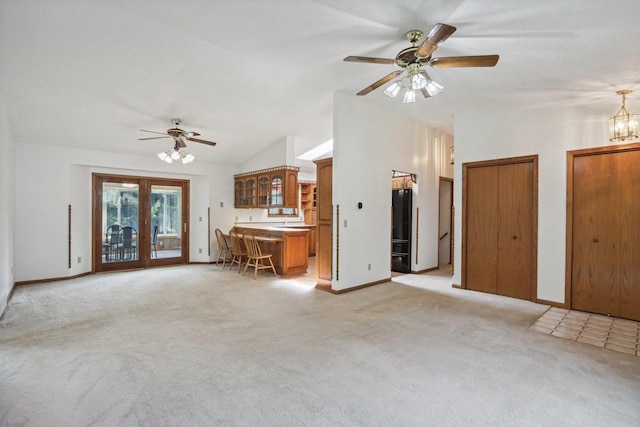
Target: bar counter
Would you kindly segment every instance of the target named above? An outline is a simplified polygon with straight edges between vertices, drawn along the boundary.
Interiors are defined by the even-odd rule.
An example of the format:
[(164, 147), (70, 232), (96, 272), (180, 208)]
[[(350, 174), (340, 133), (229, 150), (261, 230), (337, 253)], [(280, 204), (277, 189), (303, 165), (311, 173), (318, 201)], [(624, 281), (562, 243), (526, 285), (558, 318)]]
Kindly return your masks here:
[(280, 275), (285, 275), (302, 274), (307, 272), (308, 264), (309, 229), (300, 227), (264, 226), (255, 227), (247, 226), (235, 226), (234, 230), (241, 234), (247, 233), (255, 236), (276, 238), (272, 241), (261, 240), (260, 243), (263, 253), (271, 253), (276, 272)]

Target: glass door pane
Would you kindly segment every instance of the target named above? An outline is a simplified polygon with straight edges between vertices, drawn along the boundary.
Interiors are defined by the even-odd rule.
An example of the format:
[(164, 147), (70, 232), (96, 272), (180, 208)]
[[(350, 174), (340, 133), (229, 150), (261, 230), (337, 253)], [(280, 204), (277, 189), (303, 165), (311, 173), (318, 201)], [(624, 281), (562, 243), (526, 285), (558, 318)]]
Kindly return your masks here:
[(139, 260), (138, 240), (139, 220), (139, 185), (135, 183), (113, 182), (102, 182), (102, 256), (101, 260), (103, 264), (130, 262)]
[(151, 185), (150, 215), (151, 233), (151, 240), (150, 255), (151, 259), (180, 258), (183, 256), (182, 244), (183, 230), (182, 208), (183, 204), (182, 196), (182, 186), (160, 185)]

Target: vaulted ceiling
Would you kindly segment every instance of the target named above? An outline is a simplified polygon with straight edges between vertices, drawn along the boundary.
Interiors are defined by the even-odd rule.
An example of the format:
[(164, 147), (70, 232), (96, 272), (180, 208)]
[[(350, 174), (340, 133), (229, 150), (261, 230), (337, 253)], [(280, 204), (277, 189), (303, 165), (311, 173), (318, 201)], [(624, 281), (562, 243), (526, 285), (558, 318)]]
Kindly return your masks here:
[(456, 108), (465, 103), (509, 99), (534, 107), (571, 106), (607, 116), (613, 115), (621, 105), (616, 89), (637, 89), (628, 99), (629, 110), (640, 111), (640, 3), (636, 0), (537, 0), (402, 0), (222, 0), (116, 0), (110, 1), (0, 0), (0, 94), (7, 108), (16, 143), (39, 143), (147, 155), (169, 148), (169, 140), (137, 141), (146, 135), (139, 129), (165, 131), (175, 116), (183, 119), (182, 129), (198, 131), (203, 138), (219, 142), (215, 148), (192, 143), (188, 148), (202, 160), (237, 164), (285, 135), (295, 136), (297, 155), (332, 137), (332, 94), (338, 90), (354, 94), (393, 70), (395, 66), (342, 62), (344, 56), (355, 55), (394, 58), (398, 51), (409, 46), (404, 34), (413, 28), (428, 32), (438, 21), (458, 28), (433, 56), (500, 54), (499, 64), (493, 68), (430, 69), (431, 77), (446, 88), (440, 95), (405, 105), (384, 95), (381, 87), (363, 99), (422, 121), (428, 125), (451, 132)]

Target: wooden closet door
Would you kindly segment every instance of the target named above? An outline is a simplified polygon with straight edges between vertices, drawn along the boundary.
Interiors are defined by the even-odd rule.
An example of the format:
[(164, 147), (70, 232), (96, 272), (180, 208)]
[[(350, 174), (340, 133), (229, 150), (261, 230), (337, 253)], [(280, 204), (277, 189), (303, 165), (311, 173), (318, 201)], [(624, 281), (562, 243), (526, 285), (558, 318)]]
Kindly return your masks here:
[(619, 175), (621, 155), (617, 153), (610, 154), (588, 155), (574, 158), (573, 194), (572, 302), (572, 308), (583, 311), (614, 315), (618, 315), (620, 288), (620, 267), (621, 215), (620, 179)]
[(466, 238), (466, 275), (465, 279), (467, 289), (491, 293), (496, 293), (497, 287), (497, 252), (498, 220), (497, 212), (498, 200), (498, 174), (499, 166), (487, 166), (485, 167), (475, 167), (467, 169), (467, 204), (466, 209), (467, 213)]
[(619, 316), (640, 321), (640, 196), (637, 191), (640, 187), (640, 151), (630, 151), (622, 155), (621, 162), (621, 220), (622, 224), (621, 236), (623, 240), (621, 244), (621, 274)]
[(534, 167), (532, 162), (501, 165), (499, 169), (497, 218), (499, 218), (498, 224), (497, 257), (497, 294), (517, 298), (529, 300), (533, 297), (531, 293), (532, 287), (533, 252), (533, 220), (534, 206), (533, 197)]

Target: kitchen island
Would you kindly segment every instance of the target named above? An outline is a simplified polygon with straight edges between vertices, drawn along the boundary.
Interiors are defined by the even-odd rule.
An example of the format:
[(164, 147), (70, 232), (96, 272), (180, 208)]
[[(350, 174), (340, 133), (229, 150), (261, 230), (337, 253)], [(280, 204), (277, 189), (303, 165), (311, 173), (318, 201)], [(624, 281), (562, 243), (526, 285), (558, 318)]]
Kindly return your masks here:
[(275, 238), (273, 241), (261, 241), (260, 243), (263, 253), (270, 253), (277, 273), (281, 275), (303, 274), (307, 272), (308, 266), (309, 229), (300, 227), (266, 226), (241, 226), (235, 225), (234, 230), (241, 234), (252, 234), (256, 236)]

